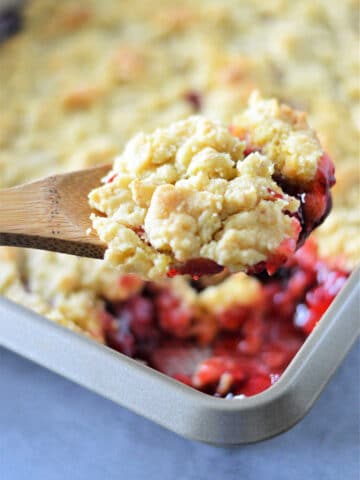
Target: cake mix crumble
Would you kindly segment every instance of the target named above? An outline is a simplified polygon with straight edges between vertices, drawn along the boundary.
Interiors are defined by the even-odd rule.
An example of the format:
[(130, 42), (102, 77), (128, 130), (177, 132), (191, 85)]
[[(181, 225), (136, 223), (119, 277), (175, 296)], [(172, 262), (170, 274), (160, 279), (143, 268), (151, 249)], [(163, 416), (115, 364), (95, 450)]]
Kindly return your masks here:
[(128, 142), (122, 154), (116, 157), (111, 171), (103, 181), (103, 185), (93, 190), (89, 195), (90, 206), (102, 215), (92, 214), (93, 228), (108, 246), (104, 259), (124, 273), (135, 273), (146, 279), (154, 280), (176, 273), (189, 273), (197, 277), (204, 274), (217, 273), (224, 267), (231, 272), (243, 271), (248, 272), (266, 270), (272, 274), (296, 249), (329, 212), (331, 204), (330, 188), (335, 183), (333, 163), (324, 153), (316, 136), (307, 123), (305, 114), (294, 110), (273, 100), (262, 100), (258, 94), (253, 94), (245, 111), (234, 118), (230, 128), (200, 116), (193, 116), (148, 134), (140, 133)]

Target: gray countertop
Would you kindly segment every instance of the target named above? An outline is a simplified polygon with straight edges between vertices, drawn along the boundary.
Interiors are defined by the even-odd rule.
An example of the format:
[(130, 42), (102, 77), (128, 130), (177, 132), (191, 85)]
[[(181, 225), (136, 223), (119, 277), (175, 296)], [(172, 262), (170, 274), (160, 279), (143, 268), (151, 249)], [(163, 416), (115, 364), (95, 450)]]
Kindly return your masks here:
[(348, 356), (331, 382), (306, 418), (291, 430), (276, 438), (257, 444), (228, 449), (209, 446), (186, 440), (4, 349), (0, 349), (0, 479), (13, 480), (31, 479), (38, 480), (76, 479), (157, 480), (246, 480), (250, 479), (305, 480), (355, 480), (360, 478), (360, 398), (359, 383), (360, 347), (359, 342)]

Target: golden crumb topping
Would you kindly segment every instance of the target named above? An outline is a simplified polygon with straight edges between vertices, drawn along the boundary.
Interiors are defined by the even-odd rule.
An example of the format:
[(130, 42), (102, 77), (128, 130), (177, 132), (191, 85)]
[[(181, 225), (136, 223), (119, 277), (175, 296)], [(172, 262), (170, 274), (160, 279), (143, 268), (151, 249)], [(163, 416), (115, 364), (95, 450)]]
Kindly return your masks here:
[(200, 305), (209, 312), (218, 313), (227, 309), (235, 305), (239, 305), (244, 306), (249, 305), (253, 305), (257, 302), (261, 302), (261, 298), (262, 292), (260, 283), (254, 278), (240, 272), (236, 274), (231, 275), (218, 285), (210, 286), (202, 291), (199, 295), (198, 299)]
[[(248, 109), (236, 117), (230, 130), (222, 124), (200, 116), (193, 116), (147, 134), (141, 132), (129, 141), (122, 154), (115, 158), (112, 170), (104, 180), (104, 184), (90, 192), (89, 199), (91, 207), (103, 215), (92, 214), (93, 226), (102, 240), (109, 245), (104, 259), (122, 271), (136, 273), (147, 279), (157, 279), (166, 275), (170, 267), (200, 258), (208, 259), (233, 272), (245, 271), (272, 256), (287, 242), (290, 253), (294, 251), (300, 228), (298, 220), (292, 216), (299, 209), (299, 201), (293, 196), (287, 195), (272, 177), (277, 174), (292, 184), (305, 185), (314, 179), (319, 160), (323, 153), (315, 134), (307, 125), (305, 115), (279, 104), (276, 100), (263, 100), (256, 94), (251, 97)], [(253, 152), (245, 151), (250, 146), (257, 146)]]
[(241, 115), (236, 116), (233, 122), (235, 133), (239, 134), (243, 133), (250, 144), (261, 148), (264, 153), (275, 165), (275, 172), (295, 182), (308, 182), (313, 179), (319, 160), (323, 153), (321, 146), (314, 131), (308, 126), (306, 113), (297, 111), (286, 105), (280, 105), (276, 99), (261, 100), (256, 92), (250, 97), (249, 106)]

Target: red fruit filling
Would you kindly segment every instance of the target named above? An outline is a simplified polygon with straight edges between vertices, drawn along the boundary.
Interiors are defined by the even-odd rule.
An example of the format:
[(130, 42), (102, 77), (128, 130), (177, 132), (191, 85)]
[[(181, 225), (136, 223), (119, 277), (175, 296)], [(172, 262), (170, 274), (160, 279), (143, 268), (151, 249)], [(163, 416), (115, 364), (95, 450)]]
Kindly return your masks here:
[(252, 396), (268, 388), (278, 379), (346, 281), (349, 273), (339, 267), (332, 267), (318, 256), (314, 241), (307, 241), (305, 245), (271, 277), (263, 271), (257, 275), (262, 285), (262, 300), (253, 305), (247, 306), (234, 305), (218, 314), (206, 314), (202, 316), (166, 286), (149, 282), (144, 287), (142, 291), (126, 301), (107, 304), (107, 312), (103, 316), (103, 330), (107, 345), (125, 354), (144, 361), (149, 365), (198, 390), (216, 396), (229, 397), (237, 395)]
[(296, 215), (301, 225), (301, 231), (298, 240), (298, 247), (300, 247), (313, 230), (321, 224), (329, 214), (332, 207), (332, 199), (330, 191), (331, 187), (335, 184), (335, 168), (329, 156), (325, 153), (320, 159), (318, 168), (313, 182), (304, 190), (296, 184), (291, 184), (283, 178), (278, 176), (275, 179), (284, 192), (297, 198), (300, 203), (300, 207)]
[(189, 90), (191, 91), (186, 92), (184, 96), (185, 101), (188, 102), (191, 106), (194, 112), (198, 112), (201, 110), (203, 102), (202, 96), (200, 92), (193, 90)]
[(106, 182), (107, 183), (112, 183), (114, 181), (118, 174), (116, 173), (115, 173), (109, 177)]
[(180, 266), (170, 268), (167, 274), (168, 277), (171, 278), (177, 275), (190, 275), (194, 280), (198, 280), (200, 276), (209, 275), (213, 275), (219, 273), (224, 270), (224, 267), (219, 265), (211, 259), (201, 258), (196, 258), (189, 260)]

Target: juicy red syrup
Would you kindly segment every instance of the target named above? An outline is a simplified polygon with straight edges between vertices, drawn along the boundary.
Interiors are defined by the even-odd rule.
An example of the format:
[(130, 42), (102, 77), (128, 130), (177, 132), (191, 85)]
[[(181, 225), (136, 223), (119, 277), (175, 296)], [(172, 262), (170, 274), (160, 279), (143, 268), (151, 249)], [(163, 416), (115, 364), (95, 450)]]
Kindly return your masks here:
[(189, 91), (185, 93), (184, 98), (186, 102), (188, 102), (191, 106), (194, 112), (200, 112), (202, 108), (203, 100), (202, 94), (199, 92), (195, 90), (189, 90)]
[(190, 275), (194, 280), (198, 280), (201, 276), (206, 275), (212, 275), (217, 274), (223, 271), (224, 267), (219, 265), (215, 262), (210, 259), (202, 258), (196, 258), (189, 260), (185, 263), (175, 267), (170, 268), (166, 275), (170, 278), (172, 278), (177, 275)]
[(112, 183), (114, 181), (118, 174), (116, 173), (115, 173), (107, 179), (106, 183)]
[(285, 193), (297, 198), (300, 203), (300, 207), (295, 216), (299, 221), (301, 226), (301, 231), (298, 240), (298, 247), (302, 245), (311, 232), (323, 222), (330, 212), (332, 205), (332, 199), (330, 191), (331, 187), (335, 184), (335, 168), (329, 156), (325, 154), (320, 158), (317, 171), (313, 181), (304, 192), (298, 185), (292, 185), (281, 177), (276, 177), (275, 180)]
[(316, 245), (309, 239), (272, 277), (263, 271), (257, 275), (262, 285), (261, 300), (249, 306), (234, 305), (210, 317), (204, 317), (204, 321), (196, 326), (195, 311), (171, 290), (163, 285), (147, 283), (142, 291), (124, 302), (108, 303), (107, 312), (103, 314), (103, 329), (106, 343), (120, 352), (145, 361), (149, 365), (192, 387), (214, 396), (254, 395), (268, 388), (278, 379), (320, 319), (348, 278), (349, 273), (339, 267), (332, 267), (318, 256)]

